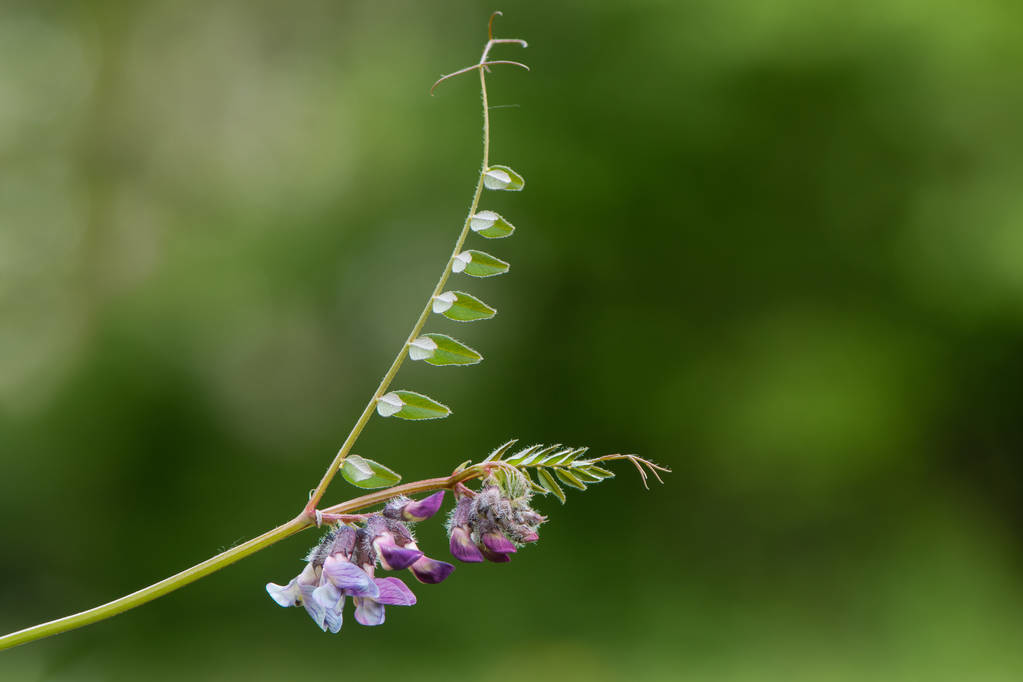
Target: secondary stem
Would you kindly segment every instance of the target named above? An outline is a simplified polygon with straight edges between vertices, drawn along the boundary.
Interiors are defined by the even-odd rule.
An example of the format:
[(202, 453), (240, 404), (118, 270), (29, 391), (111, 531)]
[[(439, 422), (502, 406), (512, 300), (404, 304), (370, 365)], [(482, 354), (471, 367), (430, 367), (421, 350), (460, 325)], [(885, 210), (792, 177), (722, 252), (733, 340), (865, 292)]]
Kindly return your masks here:
[(470, 230), (471, 220), (477, 210), (484, 185), (484, 178), (489, 165), (490, 124), (486, 85), (483, 65), (493, 44), (508, 41), (491, 39), (486, 45), (478, 65), (481, 85), (483, 120), (483, 152), (482, 166), (469, 211), (452, 252), (439, 279), (405, 342), (397, 354), (388, 370), (317, 486), (311, 494), (302, 514), (307, 518), (313, 519), (318, 504), (374, 412), (378, 400), (385, 394), (407, 355), (409, 344), (417, 338), (430, 315), (434, 298), (442, 292), (451, 272), (453, 258), (459, 254)]

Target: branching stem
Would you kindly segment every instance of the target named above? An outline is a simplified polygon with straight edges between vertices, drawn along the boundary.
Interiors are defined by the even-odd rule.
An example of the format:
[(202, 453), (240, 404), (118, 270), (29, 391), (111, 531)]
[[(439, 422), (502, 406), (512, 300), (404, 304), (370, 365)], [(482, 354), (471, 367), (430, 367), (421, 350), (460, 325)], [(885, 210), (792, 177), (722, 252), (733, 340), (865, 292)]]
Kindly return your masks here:
[(495, 13), (491, 18), (488, 28), (490, 37), (477, 64), (451, 75), (479, 69), (483, 118), (483, 138), (482, 165), (470, 208), (451, 254), (447, 261), (439, 279), (405, 342), (397, 354), (388, 370), (317, 486), (311, 493), (302, 515), (315, 522), (315, 511), (327, 488), (335, 476), (371, 417), (380, 398), (386, 393), (407, 355), (409, 345), (418, 337), (430, 314), (434, 298), (442, 293), (450, 274), (454, 257), (459, 254), (469, 232), (472, 218), (477, 211), (484, 184), (485, 173), (489, 167), (490, 125), (488, 99), (484, 69), (487, 64), (504, 62), (488, 62), (487, 58), (492, 47), (498, 44), (514, 43), (526, 46), (525, 41), (514, 39), (494, 39), (492, 35), (493, 18), (500, 13)]
[(284, 524), (154, 584), (94, 608), (5, 635), (0, 637), (0, 651), (107, 619), (165, 595), (297, 533), (324, 523), (359, 521), (363, 516), (357, 511), (380, 504), (397, 495), (409, 495), (446, 489), (468, 492), (464, 482), (485, 476), (495, 465), (484, 463), (470, 466), (449, 476), (422, 480), (378, 491), (323, 509), (317, 508), (326, 490), (373, 414), (379, 399), (385, 394), (407, 355), (409, 344), (417, 338), (430, 314), (434, 298), (441, 294), (452, 271), (452, 261), (460, 252), (470, 229), (472, 216), (476, 213), (484, 186), (484, 176), (489, 167), (490, 123), (485, 73), (490, 65), (509, 64), (528, 69), (524, 64), (503, 60), (488, 61), (487, 57), (493, 46), (501, 44), (516, 44), (526, 47), (526, 42), (518, 39), (493, 39), (493, 20), (498, 12), (491, 17), (488, 27), (488, 41), (478, 63), (443, 77), (438, 82), (474, 70), (479, 70), (483, 116), (483, 137), (482, 166), (469, 211), (451, 254), (427, 302), (404, 343), (316, 488), (310, 494), (309, 499), (301, 514)]

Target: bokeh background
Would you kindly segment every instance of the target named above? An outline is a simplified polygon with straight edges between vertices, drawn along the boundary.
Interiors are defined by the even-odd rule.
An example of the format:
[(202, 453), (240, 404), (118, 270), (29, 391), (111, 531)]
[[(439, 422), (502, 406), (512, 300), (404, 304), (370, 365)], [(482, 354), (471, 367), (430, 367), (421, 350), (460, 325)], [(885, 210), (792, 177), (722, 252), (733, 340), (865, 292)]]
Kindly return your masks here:
[[(429, 329), (454, 333), (488, 357), (473, 370), (406, 366), (395, 384), (443, 399), (456, 414), (436, 424), (372, 420), (355, 452), (389, 463), (410, 479), (437, 475), (511, 437), (643, 454), (675, 469), (665, 485), (646, 493), (630, 470), (567, 503), (539, 502), (551, 518), (540, 543), (503, 566), (463, 566), (444, 585), (418, 588), (419, 606), (391, 610), (385, 627), (321, 635), (301, 611), (277, 609), (262, 587), (294, 576), (315, 536), (306, 532), (146, 607), (95, 626), (0, 654), (2, 680), (440, 679), (823, 681), (872, 680), (1017, 680), (1023, 678), (1023, 418), (1023, 4), (993, 0), (521, 2), (154, 1), (66, 3), (5, 1), (0, 9), (0, 621), (4, 632), (92, 606), (157, 580), (288, 519), (298, 511), (401, 343), (451, 248), (477, 175), (481, 124), (472, 76), (427, 93), (434, 78), (477, 59), (491, 9), (505, 10), (496, 30), (531, 42), (497, 54), (529, 62), (532, 73), (500, 68), (491, 79), (495, 162), (510, 164), (528, 179), (525, 193), (484, 198), (519, 227), (513, 239), (475, 244), (513, 263), (508, 277), (459, 283), (501, 310), (496, 320), (467, 326), (432, 319)], [(420, 529), (425, 550), (443, 555), (443, 534), (437, 523)], [(327, 500), (340, 501), (348, 490), (337, 482)]]

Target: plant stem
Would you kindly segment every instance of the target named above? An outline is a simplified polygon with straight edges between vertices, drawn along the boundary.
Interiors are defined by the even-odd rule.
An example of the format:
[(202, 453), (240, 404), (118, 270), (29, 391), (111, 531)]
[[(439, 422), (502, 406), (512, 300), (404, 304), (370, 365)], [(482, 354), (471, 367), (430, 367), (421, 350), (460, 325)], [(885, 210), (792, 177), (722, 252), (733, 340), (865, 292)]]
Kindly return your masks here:
[(97, 607), (75, 614), (37, 625), (0, 637), (0, 650), (5, 649), (87, 625), (119, 614), (178, 589), (298, 532), (310, 526), (308, 520), (300, 516), (289, 522), (187, 569), (147, 587)]
[[(303, 514), (286, 523), (161, 581), (107, 603), (82, 612), (20, 630), (0, 637), (0, 651), (87, 625), (112, 617), (165, 595), (297, 533), (316, 525)], [(323, 510), (326, 514), (344, 514), (380, 504), (393, 497), (404, 494), (414, 494), (452, 488), (461, 482), (484, 475), (485, 467), (473, 466), (450, 476), (421, 480), (370, 493)]]
[[(411, 332), (319, 483), (313, 491), (302, 513), (291, 521), (156, 583), (92, 609), (20, 630), (0, 637), (0, 650), (6, 649), (91, 624), (117, 615), (167, 594), (299, 532), (316, 525), (317, 505), (372, 415), (379, 398), (384, 395), (407, 355), (409, 344), (417, 338), (431, 312), (433, 299), (442, 292), (450, 274), (454, 257), (459, 254), (469, 232), (472, 218), (476, 214), (484, 185), (485, 174), (489, 167), (490, 123), (486, 84), (484, 71), (488, 65), (506, 62), (486, 62), (489, 51), (495, 44), (514, 43), (525, 46), (524, 41), (509, 39), (493, 39), (492, 32), (478, 64), (474, 65), (480, 75), (483, 121), (483, 141), (482, 166), (469, 211), (450, 257), (432, 293)], [(440, 489), (452, 489), (465, 481), (485, 475), (490, 467), (481, 463), (449, 476), (408, 483), (365, 495), (322, 510), (321, 514), (342, 515), (381, 503), (397, 495), (422, 493)]]
[(484, 186), (484, 178), (489, 165), (490, 126), (488, 102), (484, 68), (490, 50), (494, 44), (509, 42), (522, 42), (503, 39), (498, 40), (490, 39), (486, 45), (478, 64), (473, 67), (479, 70), (481, 87), (483, 122), (483, 139), (482, 166), (469, 211), (451, 254), (439, 279), (407, 338), (372, 396), (317, 486), (312, 492), (302, 514), (312, 521), (318, 504), (374, 412), (377, 402), (387, 391), (392, 381), (405, 360), (409, 345), (417, 338), (430, 315), (434, 298), (443, 292), (444, 287), (451, 273), (453, 258), (459, 254), (470, 230), (471, 220), (476, 213)]

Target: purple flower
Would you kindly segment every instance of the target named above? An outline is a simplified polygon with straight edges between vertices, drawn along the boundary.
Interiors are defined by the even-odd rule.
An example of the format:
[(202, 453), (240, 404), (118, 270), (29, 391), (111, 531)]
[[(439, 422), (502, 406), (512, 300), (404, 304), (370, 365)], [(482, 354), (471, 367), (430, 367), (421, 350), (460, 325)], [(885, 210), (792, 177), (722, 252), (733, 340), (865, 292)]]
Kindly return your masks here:
[[(374, 619), (367, 615), (360, 616), (359, 604), (372, 604), (377, 600), (384, 604), (390, 603), (408, 605), (415, 604), (415, 597), (402, 582), (399, 587), (390, 582), (397, 579), (374, 579), (372, 564), (361, 567), (351, 560), (356, 551), (356, 533), (353, 529), (342, 526), (329, 532), (308, 557), (308, 563), (300, 574), (285, 586), (268, 583), (265, 589), (279, 605), (286, 607), (301, 605), (322, 630), (336, 633), (340, 631), (343, 619), (342, 613), (346, 596), (355, 597), (357, 606), (356, 619), (360, 622)], [(382, 607), (379, 607), (379, 621), (370, 624), (382, 623)], [(371, 613), (375, 613), (375, 607), (367, 605)]]
[(392, 499), (385, 507), (382, 513), (387, 518), (412, 522), (420, 522), (433, 516), (442, 505), (445, 491), (441, 490), (421, 500), (415, 501), (403, 496)]
[(354, 600), (356, 605), (355, 614), (356, 621), (363, 625), (374, 626), (382, 624), (385, 619), (385, 612), (384, 605), (410, 606), (416, 604), (416, 598), (414, 594), (400, 579), (393, 577), (371, 579), (378, 591), (375, 596), (356, 597)]
[(383, 531), (372, 539), (372, 545), (379, 559), (382, 566), (385, 570), (401, 570), (407, 568), (425, 555), (412, 543), (404, 547), (397, 544), (394, 535), (389, 531)]
[(510, 494), (495, 483), (485, 487), (473, 497), (466, 495), (459, 498), (448, 522), (451, 553), (460, 560), (466, 562), (480, 562), (484, 560), (501, 563), (510, 561), (510, 555), (516, 552), (519, 545), (539, 540), (536, 530), (546, 519), (529, 507), (529, 492)]

